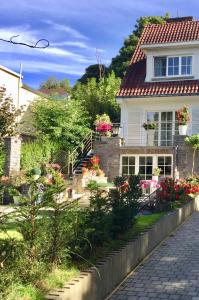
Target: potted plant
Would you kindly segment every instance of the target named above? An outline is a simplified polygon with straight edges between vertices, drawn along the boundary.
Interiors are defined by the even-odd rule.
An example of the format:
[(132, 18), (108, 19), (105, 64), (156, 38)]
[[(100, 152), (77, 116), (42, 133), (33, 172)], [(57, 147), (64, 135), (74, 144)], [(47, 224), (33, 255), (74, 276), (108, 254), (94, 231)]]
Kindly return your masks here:
[(187, 135), (187, 132), (188, 124), (190, 120), (190, 114), (188, 110), (188, 108), (185, 104), (181, 109), (177, 110), (177, 119), (179, 126), (179, 135)]
[(158, 167), (156, 167), (155, 169), (154, 167), (153, 173), (152, 180), (158, 181), (158, 179), (162, 169)]
[(96, 120), (94, 124), (96, 127), (96, 133), (97, 131), (100, 135), (102, 141), (106, 141), (107, 137), (111, 137), (112, 127), (112, 123), (109, 116), (108, 115), (104, 113), (104, 114), (96, 116)]
[(155, 131), (157, 127), (157, 123), (153, 122), (146, 122), (143, 124), (143, 128), (147, 131), (147, 142), (148, 146), (154, 146), (154, 143)]

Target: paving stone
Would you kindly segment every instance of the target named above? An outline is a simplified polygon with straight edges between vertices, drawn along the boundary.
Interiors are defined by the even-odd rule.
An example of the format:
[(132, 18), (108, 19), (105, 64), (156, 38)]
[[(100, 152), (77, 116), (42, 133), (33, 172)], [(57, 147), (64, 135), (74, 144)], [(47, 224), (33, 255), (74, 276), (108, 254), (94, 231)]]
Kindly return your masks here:
[(199, 244), (199, 212), (194, 212), (191, 217), (178, 228), (177, 231), (170, 235), (171, 236), (155, 250), (136, 270), (120, 287), (112, 296), (110, 300), (190, 300), (199, 300), (199, 258), (198, 254)]

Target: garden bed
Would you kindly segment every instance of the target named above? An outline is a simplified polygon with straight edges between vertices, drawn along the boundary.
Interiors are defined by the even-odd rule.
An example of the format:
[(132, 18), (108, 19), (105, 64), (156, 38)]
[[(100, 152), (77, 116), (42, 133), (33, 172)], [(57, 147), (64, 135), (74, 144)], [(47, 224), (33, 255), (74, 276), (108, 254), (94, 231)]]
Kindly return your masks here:
[[(59, 289), (64, 287), (70, 280), (76, 276), (81, 276), (80, 273), (83, 267), (89, 267), (89, 263), (84, 263), (86, 264), (77, 266), (74, 262), (71, 266), (60, 268), (56, 268), (49, 274), (41, 280), (39, 284), (41, 286), (35, 287), (32, 283), (27, 284), (23, 284), (19, 282), (14, 283), (7, 291), (7, 296), (4, 300), (15, 300), (16, 298), (19, 300), (29, 299), (32, 300), (41, 300), (45, 299), (45, 293), (46, 293), (53, 289)], [(148, 215), (142, 215), (138, 216), (136, 222), (126, 233), (116, 240), (112, 240), (103, 247), (97, 249), (93, 255), (89, 260), (90, 263), (95, 264), (98, 260), (123, 246), (125, 243), (134, 237), (134, 238), (142, 232), (147, 229), (161, 218), (165, 213), (165, 212)], [(20, 241), (22, 240), (22, 236), (19, 232), (15, 224), (10, 224), (7, 228), (7, 232), (3, 231), (0, 231), (0, 240), (4, 240), (10, 238)]]
[(64, 285), (63, 289), (57, 289), (48, 294), (45, 299), (52, 300), (58, 299), (77, 300), (83, 299), (88, 300), (101, 300), (105, 298), (136, 266), (140, 262), (163, 240), (185, 220), (196, 210), (198, 209), (198, 198), (192, 200), (181, 208), (176, 209), (166, 214), (148, 230), (124, 245), (126, 246), (120, 246), (118, 250), (114, 251), (109, 255), (98, 263), (97, 265), (83, 272), (76, 278), (69, 283)]

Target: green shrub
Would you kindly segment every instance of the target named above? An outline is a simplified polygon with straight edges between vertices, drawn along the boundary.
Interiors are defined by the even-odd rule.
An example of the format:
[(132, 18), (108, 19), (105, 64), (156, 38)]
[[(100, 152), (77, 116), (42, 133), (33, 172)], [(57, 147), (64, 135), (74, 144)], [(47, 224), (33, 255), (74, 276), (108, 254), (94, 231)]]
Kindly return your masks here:
[(21, 166), (24, 170), (28, 171), (35, 168), (40, 167), (41, 164), (50, 162), (51, 160), (53, 155), (56, 151), (56, 147), (55, 144), (47, 140), (43, 141), (44, 140), (39, 140), (29, 143), (25, 143), (22, 145), (21, 156)]

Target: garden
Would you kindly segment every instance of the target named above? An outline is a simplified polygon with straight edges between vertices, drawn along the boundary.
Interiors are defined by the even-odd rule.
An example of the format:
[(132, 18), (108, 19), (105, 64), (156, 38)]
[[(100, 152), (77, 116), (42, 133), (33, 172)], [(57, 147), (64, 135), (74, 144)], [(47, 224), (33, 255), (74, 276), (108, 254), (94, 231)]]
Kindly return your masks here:
[[(80, 273), (84, 269), (95, 265), (99, 259), (105, 256), (148, 228), (168, 211), (181, 206), (190, 201), (191, 197), (199, 193), (199, 177), (193, 173), (190, 177), (184, 180), (174, 180), (169, 178), (160, 183), (160, 187), (156, 192), (156, 200), (153, 204), (149, 203), (141, 210), (139, 200), (142, 193), (139, 175), (115, 178), (114, 183), (107, 183), (105, 175), (100, 166), (100, 157), (94, 156), (82, 166), (82, 174), (90, 179), (86, 184), (89, 194), (89, 204), (85, 206), (80, 205), (78, 201), (67, 197), (66, 193), (70, 188), (70, 183), (65, 173), (64, 165), (57, 163), (60, 155), (74, 149), (85, 135), (91, 130), (90, 120), (87, 113), (78, 101), (58, 101), (42, 99), (33, 104), (31, 108), (33, 126), (35, 134), (35, 139), (22, 144), (21, 159), (21, 170), (8, 176), (4, 175), (5, 152), (3, 139), (7, 135), (17, 135), (18, 125), (15, 120), (22, 112), (13, 108), (12, 99), (5, 97), (5, 91), (1, 89), (0, 100), (1, 107), (0, 114), (1, 119), (0, 135), (1, 139), (0, 160), (0, 195), (2, 203), (7, 198), (11, 203), (7, 212), (0, 211), (0, 298), (8, 300), (20, 299), (25, 300), (33, 299), (42, 300), (51, 289), (63, 286), (68, 281)], [(105, 114), (99, 114), (96, 119), (94, 125), (102, 137), (109, 138), (112, 126), (111, 119)], [(192, 138), (186, 141), (194, 146), (197, 139)], [(103, 182), (96, 182), (95, 178), (101, 178)], [(23, 120), (23, 126), (28, 120)]]

